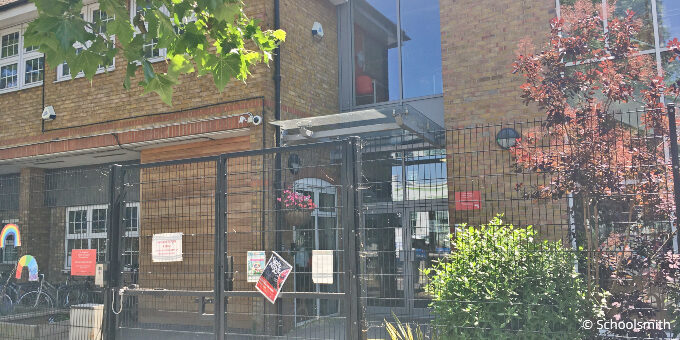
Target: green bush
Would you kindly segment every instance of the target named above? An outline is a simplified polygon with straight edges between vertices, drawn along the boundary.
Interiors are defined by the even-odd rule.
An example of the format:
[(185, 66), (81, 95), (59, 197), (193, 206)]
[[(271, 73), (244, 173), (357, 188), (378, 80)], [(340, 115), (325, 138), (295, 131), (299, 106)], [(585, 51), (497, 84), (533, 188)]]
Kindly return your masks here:
[(536, 233), (532, 228), (518, 229), (510, 225), (504, 225), (500, 217), (496, 217), (487, 225), (465, 228), (453, 240), (452, 254), (426, 271), (431, 280), (427, 290), (434, 297), (431, 305), (435, 319), (433, 325), (440, 339), (575, 339), (592, 337), (594, 333), (581, 327), (583, 320), (595, 320), (603, 315), (604, 294), (588, 294), (587, 285), (574, 269), (575, 255), (558, 242), (538, 241), (534, 239)]

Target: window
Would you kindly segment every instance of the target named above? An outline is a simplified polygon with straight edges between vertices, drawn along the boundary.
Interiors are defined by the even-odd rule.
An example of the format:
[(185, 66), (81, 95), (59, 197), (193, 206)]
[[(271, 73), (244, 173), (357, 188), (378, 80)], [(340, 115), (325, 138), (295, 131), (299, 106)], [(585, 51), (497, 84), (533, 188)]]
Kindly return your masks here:
[[(150, 39), (149, 40), (146, 34), (143, 34), (145, 42), (143, 45), (144, 54), (147, 59), (152, 62), (160, 61), (165, 59), (166, 51), (165, 49), (161, 49), (157, 47), (158, 40), (155, 36)], [(134, 17), (139, 13), (144, 11), (146, 7), (137, 4), (137, 1), (131, 0), (130, 11), (131, 20), (134, 20)], [(135, 28), (137, 34), (141, 33), (138, 28)], [(144, 24), (148, 29), (148, 22)]]
[(24, 48), (23, 43), (23, 35), (24, 25), (20, 25), (1, 31), (0, 32), (0, 93), (22, 89), (42, 84), (44, 76), (44, 59), (42, 54), (37, 51), (37, 47), (31, 46)]
[[(72, 249), (97, 249), (97, 262), (101, 263), (106, 260), (107, 242), (107, 229), (108, 205), (93, 205), (67, 208), (66, 217), (65, 260), (65, 269), (70, 268)], [(123, 257), (123, 262), (126, 269), (130, 270), (138, 268), (139, 246), (138, 240), (139, 234), (139, 203), (128, 203), (125, 209), (124, 224), (125, 230), (122, 241)]]
[[(93, 23), (93, 29), (95, 33), (106, 37), (107, 28), (107, 24), (114, 19), (114, 16), (109, 16), (106, 12), (100, 11), (98, 3), (83, 6), (81, 13), (81, 16), (85, 21)], [(57, 67), (57, 81), (73, 79), (70, 70), (70, 69), (65, 62)], [(115, 69), (115, 59), (114, 57), (110, 65), (100, 65), (96, 73), (98, 74)], [(78, 43), (74, 44), (74, 48), (76, 48), (76, 54), (78, 54), (89, 46), (89, 42), (84, 43), (86, 44)], [(115, 35), (108, 36), (110, 44), (115, 44)], [(76, 75), (76, 78), (85, 76), (82, 72)]]
[(354, 97), (356, 106), (428, 96), (443, 94), (442, 79), (440, 25), (439, 0), (353, 0), (354, 23), (353, 27), (354, 45)]
[[(17, 253), (18, 255), (17, 249), (14, 245), (15, 240), (13, 236), (11, 236), (6, 239), (5, 246), (2, 250), (2, 263), (7, 263), (14, 264), (18, 259)], [(17, 224), (19, 219), (10, 219), (8, 220), (2, 220), (1, 224), (3, 227), (7, 224)]]

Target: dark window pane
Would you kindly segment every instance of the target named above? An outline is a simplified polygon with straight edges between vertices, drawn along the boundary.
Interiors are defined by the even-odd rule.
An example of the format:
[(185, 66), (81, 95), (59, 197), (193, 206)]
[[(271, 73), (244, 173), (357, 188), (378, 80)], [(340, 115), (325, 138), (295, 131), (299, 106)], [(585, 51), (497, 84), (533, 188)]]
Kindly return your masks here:
[(676, 0), (657, 0), (657, 7), (659, 30), (660, 40), (661, 47), (665, 47), (668, 41), (676, 37), (680, 39), (680, 2)]
[(617, 3), (608, 5), (613, 17), (621, 18), (625, 18), (627, 10), (631, 10), (635, 13), (634, 18), (641, 21), (641, 28), (636, 38), (641, 50), (655, 49), (654, 31), (653, 26), (653, 19), (651, 5), (652, 4), (650, 0), (629, 0), (627, 1), (618, 1)]
[(443, 93), (442, 76), (439, 0), (401, 0), (400, 5), (401, 9), (402, 41), (402, 69), (404, 98), (411, 98), (439, 94)]
[(354, 21), (355, 100), (357, 105), (362, 105), (399, 99), (399, 78), (396, 0), (360, 0), (355, 2)]

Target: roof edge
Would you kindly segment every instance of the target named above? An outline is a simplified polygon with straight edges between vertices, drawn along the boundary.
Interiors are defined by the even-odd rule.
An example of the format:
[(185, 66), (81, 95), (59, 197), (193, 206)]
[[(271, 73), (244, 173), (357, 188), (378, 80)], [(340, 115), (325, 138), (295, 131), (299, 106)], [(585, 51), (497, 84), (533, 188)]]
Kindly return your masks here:
[(29, 2), (29, 0), (16, 0), (18, 1), (11, 2), (4, 5), (0, 5), (0, 12), (3, 11), (8, 10), (15, 7), (25, 4)]

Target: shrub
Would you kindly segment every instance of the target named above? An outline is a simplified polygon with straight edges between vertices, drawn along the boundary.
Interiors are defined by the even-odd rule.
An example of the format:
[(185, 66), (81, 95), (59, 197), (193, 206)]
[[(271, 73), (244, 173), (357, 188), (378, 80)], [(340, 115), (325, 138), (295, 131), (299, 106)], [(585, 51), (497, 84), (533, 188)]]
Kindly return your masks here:
[(560, 242), (538, 241), (533, 238), (537, 235), (531, 226), (522, 230), (503, 223), (499, 216), (478, 228), (464, 228), (453, 241), (455, 247), (449, 256), (426, 271), (431, 278), (427, 291), (434, 297), (431, 306), (435, 317), (434, 326), (440, 338), (485, 339), (572, 339), (587, 338), (593, 335), (594, 330), (586, 330), (581, 327), (583, 320), (593, 320), (602, 316), (603, 294), (588, 294), (586, 285), (574, 268), (575, 254), (563, 248)]

